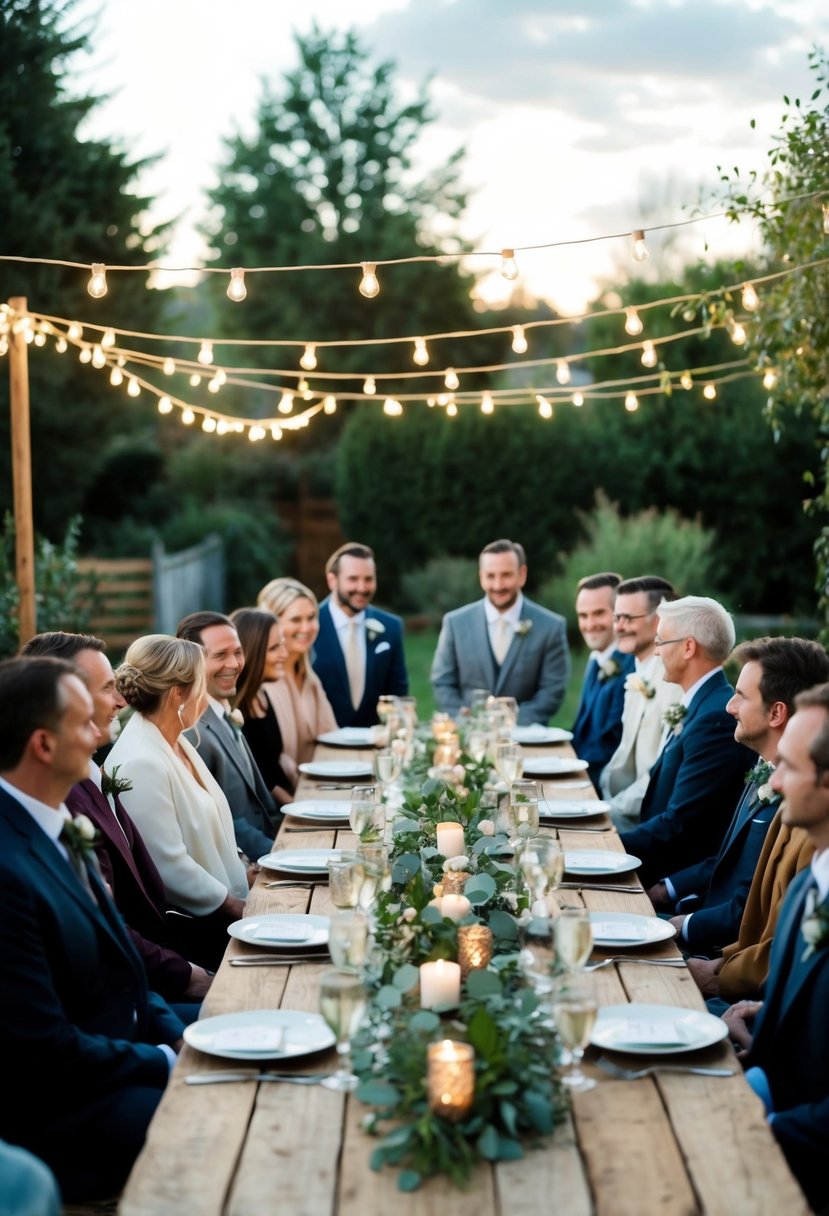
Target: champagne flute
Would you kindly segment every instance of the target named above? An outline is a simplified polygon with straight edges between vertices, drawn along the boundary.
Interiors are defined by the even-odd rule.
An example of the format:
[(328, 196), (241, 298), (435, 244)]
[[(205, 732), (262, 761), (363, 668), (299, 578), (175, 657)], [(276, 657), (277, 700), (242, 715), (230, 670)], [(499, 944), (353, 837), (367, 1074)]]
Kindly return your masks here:
[(324, 1019), (336, 1036), (336, 1046), (339, 1059), (339, 1066), (336, 1072), (320, 1083), (327, 1088), (343, 1092), (353, 1091), (359, 1083), (359, 1078), (352, 1072), (350, 1054), (351, 1040), (363, 1019), (367, 1005), (367, 993), (360, 975), (349, 969), (331, 967), (323, 973), (320, 983), (320, 1010)]
[(575, 972), (582, 967), (590, 955), (593, 944), (593, 937), (589, 911), (585, 908), (577, 907), (568, 907), (560, 910), (555, 922), (555, 941), (557, 958), (569, 971)]
[(561, 978), (554, 985), (551, 1003), (553, 1018), (561, 1040), (571, 1053), (570, 1069), (562, 1078), (563, 1083), (572, 1089), (579, 1091), (591, 1090), (597, 1083), (582, 1072), (581, 1065), (585, 1049), (589, 1042), (598, 1012), (594, 976), (583, 972), (576, 972)]
[(338, 908), (349, 909), (357, 906), (364, 879), (364, 867), (362, 859), (356, 852), (340, 852), (338, 856), (330, 858), (327, 864), (329, 876), (329, 893), (333, 904)]
[(537, 784), (533, 781), (519, 781), (513, 780), (510, 786), (509, 813), (510, 823), (514, 828), (519, 839), (525, 839), (537, 836), (540, 824), (539, 815), (539, 797)]
[(338, 968), (358, 971), (364, 967), (367, 962), (370, 924), (368, 917), (362, 910), (350, 908), (337, 910), (330, 919), (328, 944), (333, 964)]
[(495, 749), (495, 767), (502, 780), (508, 785), (520, 778), (523, 772), (523, 754), (520, 746), (511, 742), (499, 742)]
[(553, 921), (551, 917), (533, 917), (525, 923), (519, 923), (518, 932), (521, 949), (519, 959), (524, 976), (536, 993), (540, 996), (547, 996), (553, 991), (555, 954)]
[(375, 775), (382, 786), (384, 796), (388, 795), (389, 788), (394, 784), (400, 774), (402, 765), (402, 758), (399, 751), (393, 747), (376, 750), (373, 759)]
[(551, 836), (538, 836), (525, 841), (518, 856), (518, 865), (530, 894), (531, 908), (537, 900), (543, 900), (547, 892), (556, 888), (562, 877), (564, 865), (563, 855), (556, 842)]

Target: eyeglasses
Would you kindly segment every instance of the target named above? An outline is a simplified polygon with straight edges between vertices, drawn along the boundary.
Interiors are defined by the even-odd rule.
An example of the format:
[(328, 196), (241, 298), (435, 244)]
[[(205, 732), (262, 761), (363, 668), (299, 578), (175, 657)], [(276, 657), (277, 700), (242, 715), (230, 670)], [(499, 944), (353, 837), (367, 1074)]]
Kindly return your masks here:
[(657, 635), (656, 635), (653, 641), (654, 646), (659, 647), (674, 644), (678, 642), (683, 642), (688, 639), (687, 636), (671, 639), (663, 639)]
[(653, 611), (649, 611), (641, 614), (632, 614), (624, 613), (614, 614), (612, 619), (615, 624), (628, 625), (635, 620), (642, 619), (653, 615)]

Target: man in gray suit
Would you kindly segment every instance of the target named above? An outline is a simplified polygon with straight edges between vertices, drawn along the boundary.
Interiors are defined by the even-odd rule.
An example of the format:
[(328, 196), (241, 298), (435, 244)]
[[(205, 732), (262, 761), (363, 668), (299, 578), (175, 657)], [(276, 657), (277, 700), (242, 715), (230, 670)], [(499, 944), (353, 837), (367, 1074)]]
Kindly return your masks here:
[(497, 696), (512, 696), (518, 701), (518, 724), (546, 723), (562, 702), (571, 669), (565, 619), (530, 601), (522, 594), (527, 576), (526, 557), (522, 545), (505, 538), (488, 544), (479, 555), (479, 576), (485, 598), (445, 614), (430, 676), (439, 709), (454, 715), (469, 702), (473, 689), (487, 689)]
[(227, 615), (204, 611), (190, 614), (178, 624), (177, 636), (200, 644), (205, 649), (208, 706), (197, 725), (184, 733), (195, 747), (227, 797), (233, 818), (237, 845), (252, 861), (272, 851), (274, 838), (282, 817), (252, 755), (240, 727), (231, 720), (229, 698), (235, 694), (237, 681), (244, 667), (244, 656), (237, 632)]

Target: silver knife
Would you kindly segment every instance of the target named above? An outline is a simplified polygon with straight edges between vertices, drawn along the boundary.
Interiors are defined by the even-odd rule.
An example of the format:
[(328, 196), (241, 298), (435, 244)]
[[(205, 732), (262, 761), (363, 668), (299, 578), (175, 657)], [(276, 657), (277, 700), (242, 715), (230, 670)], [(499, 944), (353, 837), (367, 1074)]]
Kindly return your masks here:
[(290, 966), (297, 963), (309, 962), (330, 963), (331, 959), (329, 954), (298, 954), (290, 956), (280, 955), (262, 955), (247, 957), (235, 957), (230, 959), (230, 966), (256, 966), (260, 965), (281, 966)]
[(189, 1085), (195, 1085), (249, 1081), (262, 1082), (269, 1081), (303, 1085), (313, 1085), (321, 1083), (329, 1074), (287, 1074), (267, 1072), (256, 1073), (252, 1072), (237, 1072), (215, 1073), (206, 1072), (198, 1074), (191, 1074), (185, 1077), (185, 1083)]
[(572, 882), (559, 882), (558, 889), (579, 891), (584, 890), (630, 893), (641, 895), (645, 894), (644, 889), (630, 886), (607, 884), (584, 883)]

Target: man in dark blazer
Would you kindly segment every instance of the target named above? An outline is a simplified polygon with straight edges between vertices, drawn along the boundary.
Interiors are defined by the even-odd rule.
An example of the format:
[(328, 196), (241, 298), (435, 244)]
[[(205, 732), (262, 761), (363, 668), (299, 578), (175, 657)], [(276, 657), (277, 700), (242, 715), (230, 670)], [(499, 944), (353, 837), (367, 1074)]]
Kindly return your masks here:
[(580, 700), (573, 729), (573, 746), (578, 757), (589, 762), (588, 774), (598, 792), (600, 773), (614, 754), (621, 740), (626, 676), (636, 668), (633, 655), (624, 653), (616, 647), (613, 616), (616, 589), (623, 579), (612, 571), (584, 577), (578, 584), (575, 604), (578, 626), (584, 640), (590, 651), (585, 671)]
[(484, 689), (497, 696), (512, 696), (518, 703), (518, 721), (520, 725), (546, 724), (563, 700), (570, 672), (570, 659), (564, 618), (530, 601), (522, 593), (527, 577), (527, 561), (522, 545), (504, 538), (486, 545), (479, 557), (479, 577), (485, 598), (445, 614), (431, 670), (431, 680), (438, 708), (454, 716), (471, 701), (472, 691)]
[(796, 711), (782, 736), (772, 786), (783, 795), (782, 814), (785, 825), (806, 830), (816, 849), (812, 863), (792, 881), (782, 906), (770, 958), (770, 968), (762, 1002), (742, 1001), (732, 1007), (725, 1016), (732, 1039), (746, 1051), (747, 1078), (764, 1102), (773, 1131), (815, 1211), (825, 1211), (829, 1196), (829, 1174), (825, 1166), (829, 1145), (829, 1041), (826, 1031), (829, 1002), (829, 685), (823, 684), (797, 697)]
[(321, 603), (319, 613), (319, 633), (314, 646), (313, 666), (322, 683), (339, 726), (367, 727), (378, 723), (377, 702), (381, 695), (403, 696), (409, 692), (403, 644), (403, 625), (400, 617), (370, 607), (377, 586), (376, 569), (373, 551), (365, 545), (350, 541), (338, 549), (326, 562), (326, 577), (330, 595)]
[(62, 803), (72, 785), (83, 779), (100, 736), (94, 724), (92, 698), (70, 665), (58, 659), (35, 657), (8, 660), (0, 665), (0, 1018), (5, 1098), (0, 1107), (0, 1136), (31, 1150), (53, 1169), (66, 1200), (99, 1198), (118, 1191), (142, 1145), (146, 1129), (163, 1091), (181, 1039), (183, 1025), (159, 996), (148, 991), (144, 967), (95, 868), (87, 860), (94, 830), (87, 820), (72, 820)]
[(829, 679), (829, 658), (818, 642), (797, 638), (761, 638), (738, 647), (733, 656), (743, 665), (733, 695), (726, 708), (737, 721), (734, 738), (757, 752), (758, 760), (746, 776), (746, 784), (718, 854), (670, 876), (649, 893), (655, 907), (674, 907), (679, 914), (672, 918), (680, 942), (694, 955), (714, 957), (738, 937), (742, 915), (768, 828), (777, 810), (780, 796), (770, 785), (781, 735), (794, 711), (795, 695)]
[(648, 887), (661, 877), (717, 854), (747, 773), (756, 755), (735, 740), (733, 720), (725, 709), (734, 691), (721, 668), (734, 646), (735, 635), (732, 620), (721, 604), (707, 597), (688, 596), (660, 605), (656, 644), (663, 661), (666, 680), (683, 688), (683, 699), (669, 710), (666, 742), (652, 769), (642, 805), (640, 825), (620, 834), (625, 850), (643, 860), (639, 878)]
[(229, 699), (235, 694), (237, 681), (244, 667), (244, 657), (238, 634), (229, 618), (220, 613), (204, 611), (190, 614), (179, 623), (176, 636), (200, 644), (205, 650), (208, 707), (196, 725), (184, 734), (196, 748), (225, 794), (232, 813), (237, 844), (251, 861), (271, 852), (277, 829), (283, 818), (263, 778), (240, 727), (232, 722)]
[[(95, 848), (100, 870), (146, 969), (149, 987), (170, 1002), (181, 1003), (177, 1010), (186, 1022), (198, 1017), (198, 1005), (210, 987), (211, 975), (173, 949), (174, 925), (168, 920), (167, 901), (162, 880), (139, 831), (123, 806), (116, 790), (104, 793), (102, 769), (92, 759), (86, 776), (72, 787), (66, 798), (66, 806), (73, 815), (85, 814), (100, 832)], [(125, 703), (115, 687), (114, 675), (102, 641), (94, 636), (55, 631), (35, 635), (21, 650), (23, 656), (51, 656), (71, 663), (92, 697), (94, 722), (103, 744), (110, 740), (113, 721)]]

